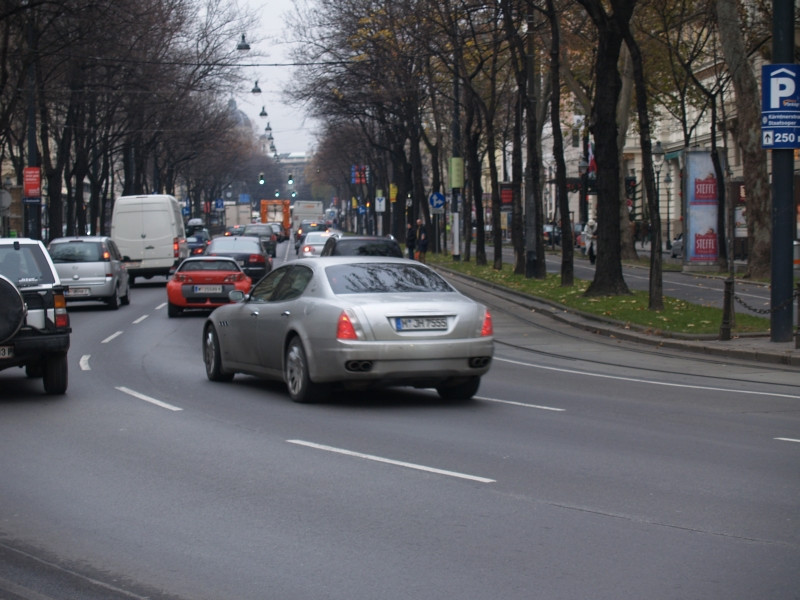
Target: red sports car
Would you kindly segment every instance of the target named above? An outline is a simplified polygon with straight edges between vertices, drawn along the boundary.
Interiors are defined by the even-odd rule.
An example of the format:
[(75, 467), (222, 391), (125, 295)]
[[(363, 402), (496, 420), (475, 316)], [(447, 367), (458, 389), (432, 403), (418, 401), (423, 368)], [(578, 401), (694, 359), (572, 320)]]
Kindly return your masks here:
[(243, 271), (234, 259), (226, 257), (210, 256), (197, 256), (184, 259), (167, 283), (168, 317), (176, 317), (185, 309), (212, 309), (230, 302), (228, 295), (230, 291), (239, 290), (248, 294), (253, 282)]

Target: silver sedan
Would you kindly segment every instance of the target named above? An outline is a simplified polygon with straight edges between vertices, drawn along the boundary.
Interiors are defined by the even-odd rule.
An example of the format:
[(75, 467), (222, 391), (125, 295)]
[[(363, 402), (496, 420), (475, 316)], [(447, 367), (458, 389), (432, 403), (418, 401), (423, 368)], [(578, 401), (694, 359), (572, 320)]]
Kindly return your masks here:
[(214, 309), (203, 326), (203, 356), (208, 380), (229, 382), (236, 372), (285, 381), (292, 401), (307, 402), (323, 399), (335, 389), (364, 389), (392, 386), (434, 387), (443, 399), (468, 399), (478, 392), (481, 376), (489, 370), (493, 354), (492, 318), (486, 307), (462, 295), (435, 271), (419, 262), (396, 258), (343, 256), (293, 260), (268, 274), (248, 294), (230, 292), (236, 303)]

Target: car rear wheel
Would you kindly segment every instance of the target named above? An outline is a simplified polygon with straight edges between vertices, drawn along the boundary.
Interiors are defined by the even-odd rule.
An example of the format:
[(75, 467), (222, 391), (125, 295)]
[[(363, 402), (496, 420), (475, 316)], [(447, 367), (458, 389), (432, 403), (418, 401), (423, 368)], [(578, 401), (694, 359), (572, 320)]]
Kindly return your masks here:
[(130, 304), (130, 283), (129, 283), (124, 296), (123, 295), (120, 299), (121, 304), (126, 306)]
[(0, 276), (0, 305), (3, 309), (0, 313), (0, 343), (14, 336), (22, 325), (25, 318), (25, 304), (22, 295), (14, 284), (7, 278)]
[(65, 394), (68, 383), (68, 362), (66, 353), (49, 355), (43, 362), (43, 380), (44, 388), (46, 393), (52, 395)]
[(220, 346), (218, 336), (215, 329), (210, 326), (206, 328), (203, 339), (203, 355), (207, 377), (210, 381), (225, 382), (231, 381), (235, 374), (222, 369)]
[(324, 398), (328, 388), (312, 382), (309, 376), (309, 372), (307, 356), (300, 338), (296, 337), (291, 340), (286, 352), (284, 364), (284, 377), (290, 397), (294, 402), (303, 403), (315, 402)]
[(455, 401), (471, 399), (478, 391), (480, 384), (480, 376), (473, 376), (454, 385), (444, 385), (436, 388), (438, 393), (442, 399)]
[(120, 305), (119, 292), (119, 288), (115, 288), (113, 295), (106, 300), (107, 304), (111, 310), (117, 310)]

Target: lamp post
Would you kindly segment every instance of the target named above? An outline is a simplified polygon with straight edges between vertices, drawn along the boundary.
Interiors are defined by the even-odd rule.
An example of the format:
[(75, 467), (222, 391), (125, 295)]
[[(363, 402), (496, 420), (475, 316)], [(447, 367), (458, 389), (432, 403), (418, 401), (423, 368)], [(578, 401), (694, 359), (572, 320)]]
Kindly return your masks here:
[[(660, 216), (660, 173), (664, 163), (665, 157), (665, 153), (660, 141), (658, 141), (652, 153), (653, 163), (657, 178), (656, 181), (656, 200), (655, 204)], [(669, 241), (669, 233), (666, 234)], [(668, 228), (669, 226), (669, 219), (668, 221)]]
[(669, 251), (672, 249), (671, 236), (671, 232), (670, 228), (671, 224), (671, 187), (672, 179), (668, 170), (665, 177), (665, 183), (667, 186), (667, 211), (666, 234), (667, 239), (666, 242), (666, 247)]

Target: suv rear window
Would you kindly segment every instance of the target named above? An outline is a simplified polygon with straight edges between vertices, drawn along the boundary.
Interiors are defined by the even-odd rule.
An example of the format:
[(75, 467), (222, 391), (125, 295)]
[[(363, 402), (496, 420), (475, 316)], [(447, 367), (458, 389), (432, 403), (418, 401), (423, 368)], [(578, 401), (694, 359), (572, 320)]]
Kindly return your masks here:
[(0, 273), (8, 278), (20, 288), (45, 284), (56, 284), (53, 272), (41, 250), (41, 246), (29, 244), (20, 244), (17, 249), (12, 245), (0, 245)]

